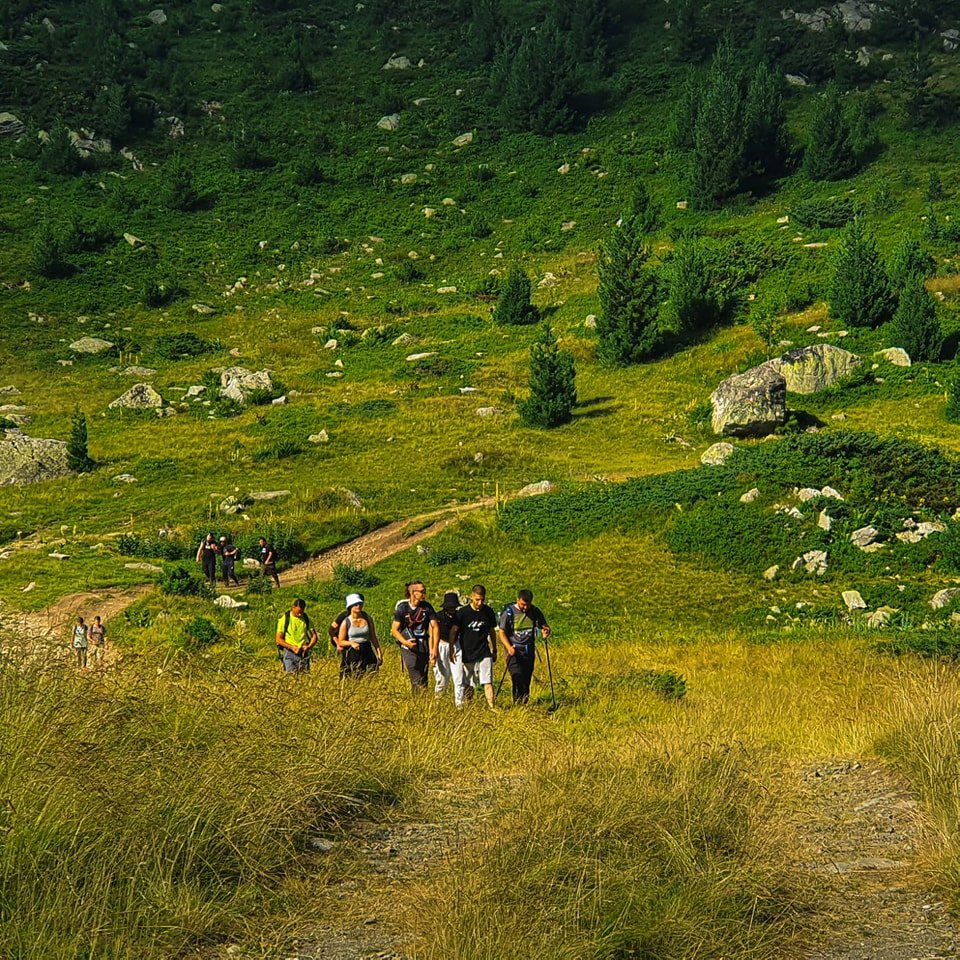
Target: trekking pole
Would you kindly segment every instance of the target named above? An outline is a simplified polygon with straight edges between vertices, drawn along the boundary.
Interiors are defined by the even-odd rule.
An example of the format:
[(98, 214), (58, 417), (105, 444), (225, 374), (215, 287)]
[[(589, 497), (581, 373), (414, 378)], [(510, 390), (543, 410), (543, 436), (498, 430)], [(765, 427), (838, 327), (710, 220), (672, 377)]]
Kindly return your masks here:
[(504, 669), (494, 695), (494, 703), (495, 705), (507, 673), (510, 658), (508, 655), (505, 660)]
[(557, 710), (557, 704), (555, 694), (551, 663), (549, 649), (549, 640), (544, 636), (544, 646), (551, 692), (552, 706), (552, 711)]

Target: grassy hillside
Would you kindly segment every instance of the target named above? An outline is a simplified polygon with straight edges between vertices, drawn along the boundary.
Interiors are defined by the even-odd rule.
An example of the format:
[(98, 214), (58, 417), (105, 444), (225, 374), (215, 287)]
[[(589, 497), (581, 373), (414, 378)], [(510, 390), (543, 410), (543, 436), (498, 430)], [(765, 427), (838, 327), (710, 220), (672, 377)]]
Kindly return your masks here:
[[(469, 872), (441, 857), (422, 887), (456, 894), (458, 923), (432, 912), (425, 931), (419, 892), (393, 891), (395, 940), (416, 957), (502, 957), (533, 929), (528, 956), (775, 957), (824, 933), (820, 881), (803, 871), (788, 821), (797, 766), (814, 758), (880, 754), (910, 777), (940, 831), (924, 852), (944, 900), (957, 901), (955, 791), (943, 774), (959, 753), (944, 712), (955, 701), (956, 599), (934, 611), (929, 599), (960, 576), (958, 430), (945, 416), (960, 335), (955, 104), (960, 55), (943, 48), (954, 6), (877, 9), (870, 33), (809, 29), (757, 4), (297, 2), (168, 3), (154, 9), (117, 0), (39, 5), (13, 0), (0, 15), (0, 109), (23, 122), (23, 135), (0, 137), (0, 390), (0, 425), (66, 441), (78, 410), (87, 420), (92, 471), (36, 485), (0, 487), (0, 614), (41, 610), (65, 595), (157, 580), (130, 562), (160, 565), (164, 584), (109, 625), (124, 661), (106, 676), (73, 677), (4, 659), (2, 723), (16, 749), (0, 760), (0, 891), (16, 909), (2, 916), (0, 954), (27, 957), (219, 956), (236, 943), (251, 956), (273, 956), (342, 911), (314, 893), (369, 874), (350, 831), (355, 819), (404, 819), (438, 783), (466, 795), (493, 770), (495, 802), (523, 808), (521, 820), (492, 825)], [(321, 624), (359, 586), (382, 627), (405, 580), (423, 577), (432, 598), (483, 581), (498, 606), (531, 584), (554, 626), (559, 710), (547, 716), (548, 687), (535, 685), (536, 709), (489, 717), (406, 701), (393, 649), (380, 687), (336, 694), (332, 657), (302, 687), (276, 686), (271, 636), (278, 610), (301, 594)], [(292, 563), (397, 519), (497, 495), (497, 504), (368, 569), (340, 568), (335, 580), (248, 594), (243, 615), (213, 607), (200, 588), (181, 596), (173, 579), (205, 531), (231, 534), (248, 556), (264, 532)], [(680, 146), (690, 85), (708, 78), (726, 41), (747, 76), (761, 60), (806, 82), (782, 86), (788, 148), (777, 171), (752, 172), (715, 204), (696, 192), (695, 149)], [(921, 242), (945, 344), (938, 357), (898, 368), (874, 353), (897, 342), (894, 326), (841, 323), (830, 303), (837, 255), (853, 216), (862, 217), (888, 265), (906, 237)], [(863, 356), (861, 371), (818, 395), (789, 395), (790, 419), (775, 443), (743, 441), (724, 467), (699, 466), (712, 435), (708, 397), (722, 380), (788, 348), (827, 341)], [(655, 361), (615, 368), (597, 361), (598, 252), (644, 183), (656, 217), (647, 239), (664, 322), (676, 334)], [(578, 402), (569, 425), (540, 431), (520, 422), (536, 326), (502, 326), (491, 316), (504, 276), (517, 264), (532, 278), (534, 304), (576, 360)], [(802, 159), (829, 82), (837, 83), (843, 112), (860, 120), (860, 169), (836, 180), (810, 180)], [(240, 406), (218, 399), (216, 369), (270, 370), (285, 403)], [(681, 278), (705, 275), (717, 313), (685, 332), (675, 325)], [(140, 380), (158, 390), (171, 416), (113, 410), (107, 405)], [(868, 555), (851, 546), (850, 534), (872, 524), (886, 546)], [(554, 495), (511, 502), (504, 497), (540, 479), (558, 485)], [(820, 575), (793, 566), (797, 556), (825, 547), (831, 563)], [(799, 501), (794, 488), (831, 484), (845, 499)], [(915, 544), (897, 540), (906, 521), (944, 526)], [(86, 131), (112, 147), (78, 155), (68, 131)], [(97, 356), (78, 355), (69, 344), (88, 335), (114, 344)], [(489, 946), (474, 938), (489, 910), (503, 920)], [(344, 860), (317, 855), (311, 836), (343, 844)], [(528, 843), (518, 877), (511, 829), (519, 821)], [(559, 45), (538, 63), (533, 39), (555, 34)], [(859, 590), (868, 611), (851, 614), (840, 595)], [(887, 607), (883, 629), (868, 627), (867, 615)], [(69, 864), (67, 885), (47, 865)]]

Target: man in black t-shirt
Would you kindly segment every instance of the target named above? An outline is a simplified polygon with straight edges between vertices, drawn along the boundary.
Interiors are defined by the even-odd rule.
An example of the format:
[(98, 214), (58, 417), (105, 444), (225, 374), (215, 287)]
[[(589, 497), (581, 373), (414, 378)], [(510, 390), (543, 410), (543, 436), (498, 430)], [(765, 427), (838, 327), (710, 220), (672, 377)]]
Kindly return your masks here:
[(486, 591), (483, 585), (472, 586), (469, 604), (458, 609), (450, 635), (450, 658), (454, 671), (456, 704), (461, 707), (465, 700), (471, 699), (476, 685), (482, 684), (488, 706), (494, 707), (493, 664), (496, 659), (495, 632), (497, 625), (496, 613), (485, 602)]
[(396, 608), (390, 632), (401, 648), (401, 658), (409, 676), (413, 692), (419, 693), (427, 690), (431, 650), (437, 650), (439, 630), (437, 614), (432, 605), (425, 600), (426, 589), (422, 581), (413, 581), (408, 585), (409, 599), (402, 601)]
[(276, 587), (280, 585), (276, 564), (277, 558), (275, 549), (267, 541), (262, 535), (258, 540), (259, 544), (259, 556), (263, 575), (271, 577)]
[(511, 678), (514, 704), (525, 704), (529, 702), (530, 685), (535, 665), (535, 643), (538, 632), (545, 641), (550, 636), (551, 630), (541, 610), (533, 604), (533, 592), (524, 588), (518, 592), (517, 602), (507, 606), (501, 614), (498, 626), (499, 639), (507, 655), (507, 665)]

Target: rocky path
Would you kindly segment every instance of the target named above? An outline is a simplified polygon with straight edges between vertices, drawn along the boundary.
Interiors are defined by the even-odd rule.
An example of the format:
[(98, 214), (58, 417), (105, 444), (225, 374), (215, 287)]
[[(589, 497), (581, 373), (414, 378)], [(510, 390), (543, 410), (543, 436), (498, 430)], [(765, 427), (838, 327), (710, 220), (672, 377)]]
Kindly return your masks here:
[(795, 823), (801, 841), (802, 869), (816, 873), (825, 882), (826, 890), (816, 908), (826, 914), (830, 936), (801, 954), (805, 960), (925, 960), (959, 956), (960, 929), (931, 889), (916, 860), (927, 828), (921, 807), (905, 782), (880, 761), (863, 759), (818, 764), (801, 769), (802, 782)]

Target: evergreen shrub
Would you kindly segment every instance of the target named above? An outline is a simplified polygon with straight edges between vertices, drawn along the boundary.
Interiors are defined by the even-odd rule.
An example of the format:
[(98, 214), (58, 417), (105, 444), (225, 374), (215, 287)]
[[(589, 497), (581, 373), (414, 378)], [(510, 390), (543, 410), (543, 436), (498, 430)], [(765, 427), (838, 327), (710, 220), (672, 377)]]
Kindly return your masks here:
[(857, 213), (857, 209), (852, 199), (848, 197), (831, 197), (798, 201), (790, 210), (791, 222), (801, 227), (818, 229), (843, 227), (852, 220)]

